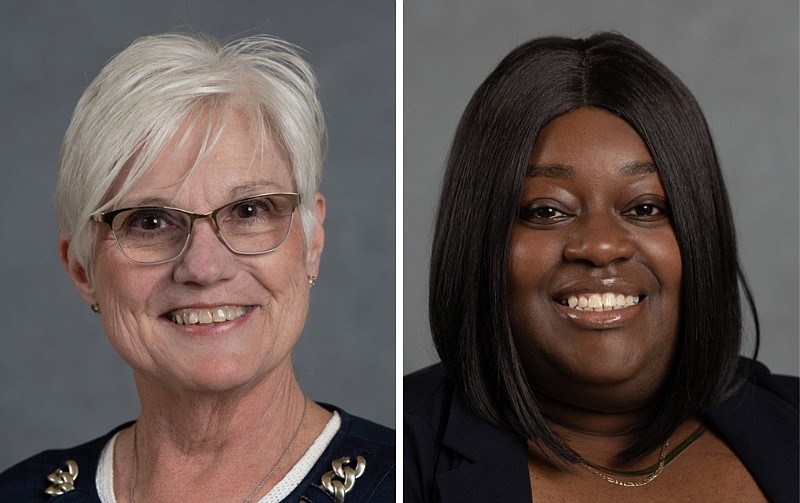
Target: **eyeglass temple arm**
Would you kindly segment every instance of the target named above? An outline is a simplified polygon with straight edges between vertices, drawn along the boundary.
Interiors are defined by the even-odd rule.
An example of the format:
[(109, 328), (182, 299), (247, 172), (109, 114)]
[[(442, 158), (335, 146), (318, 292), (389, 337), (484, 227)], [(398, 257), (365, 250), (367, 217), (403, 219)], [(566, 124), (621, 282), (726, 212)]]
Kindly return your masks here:
[(102, 213), (96, 213), (90, 216), (90, 220), (96, 222), (111, 225), (112, 221), (114, 217), (118, 212), (114, 212)]

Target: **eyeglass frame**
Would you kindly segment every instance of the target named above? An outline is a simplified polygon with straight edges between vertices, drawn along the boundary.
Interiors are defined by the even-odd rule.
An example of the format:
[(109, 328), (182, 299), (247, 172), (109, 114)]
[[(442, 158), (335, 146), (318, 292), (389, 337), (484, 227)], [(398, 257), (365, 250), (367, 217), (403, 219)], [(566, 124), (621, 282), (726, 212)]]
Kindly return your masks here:
[[(209, 219), (215, 234), (218, 238), (231, 252), (241, 255), (257, 255), (269, 253), (282, 247), (288, 238), (294, 218), (295, 211), (301, 203), (301, 194), (294, 192), (271, 192), (251, 196), (233, 201), (207, 213), (195, 213), (180, 208), (164, 206), (138, 206), (123, 208), (107, 212), (98, 212), (91, 215), (90, 220), (94, 222), (108, 224), (118, 248), (126, 259), (133, 263), (145, 265), (158, 265), (171, 262), (180, 258), (185, 252), (190, 242), (195, 221), (201, 219)], [(190, 221), (182, 249), (175, 257), (165, 260), (153, 262), (145, 262), (134, 260), (125, 252), (113, 227), (113, 220), (118, 214), (132, 210), (148, 210), (171, 210), (176, 211), (189, 217)], [(217, 214), (222, 210), (232, 205), (268, 196), (279, 196), (288, 198), (292, 205), (292, 209), (286, 234), (278, 245), (265, 251), (247, 252), (236, 250), (225, 238), (216, 219)]]

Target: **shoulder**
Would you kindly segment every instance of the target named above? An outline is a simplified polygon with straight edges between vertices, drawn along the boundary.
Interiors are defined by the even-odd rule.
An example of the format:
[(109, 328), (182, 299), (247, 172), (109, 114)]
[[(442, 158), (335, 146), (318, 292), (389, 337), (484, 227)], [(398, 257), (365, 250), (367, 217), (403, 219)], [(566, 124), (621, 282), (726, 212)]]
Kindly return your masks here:
[(800, 448), (800, 416), (798, 412), (799, 394), (798, 378), (772, 374), (766, 366), (742, 357), (739, 363), (739, 379), (734, 385), (732, 394), (712, 409), (709, 417), (711, 424), (748, 469), (760, 485), (774, 501), (796, 501), (799, 468), (797, 455)]
[[(83, 444), (71, 448), (45, 451), (19, 463), (0, 474), (0, 494), (4, 497), (3, 501), (25, 502), (70, 501), (98, 501), (95, 484), (95, 476), (100, 455), (105, 445), (115, 433), (129, 425), (125, 423), (105, 435)], [(68, 479), (73, 479), (74, 490), (66, 493), (62, 498), (51, 499), (44, 491), (54, 483), (47, 479), (49, 475), (57, 473), (61, 469)], [(69, 475), (68, 461), (71, 461), (70, 465), (78, 469)], [(59, 476), (54, 475), (53, 480)]]
[(797, 377), (773, 374), (763, 363), (742, 357), (739, 361), (737, 376), (731, 387), (731, 393), (712, 410), (712, 417), (717, 420), (747, 421), (751, 416), (762, 416), (779, 421), (790, 421), (785, 426), (793, 426), (792, 420), (796, 423), (800, 406), (800, 382)]
[(329, 410), (338, 412), (340, 419), (340, 427), (330, 445), (342, 451), (344, 457), (349, 450), (355, 453), (361, 452), (368, 453), (372, 456), (379, 459), (389, 459), (393, 464), (395, 456), (395, 430), (389, 428), (363, 418), (352, 415), (337, 407), (326, 404), (320, 404)]
[(452, 398), (456, 387), (440, 362), (403, 377), (403, 410), (404, 416), (430, 416), (432, 412), (440, 411)]
[(338, 431), (319, 459), (311, 473), (311, 484), (303, 495), (309, 501), (330, 501), (330, 495), (325, 495), (324, 487), (326, 478), (328, 484), (339, 485), (345, 490), (347, 482), (346, 474), (350, 471), (356, 474), (361, 473), (354, 479), (351, 490), (347, 491), (346, 502), (379, 502), (395, 500), (395, 431), (391, 429), (373, 422), (350, 414), (334, 406), (321, 404), (329, 410), (338, 412), (341, 422)]
[(443, 448), (443, 438), (455, 387), (440, 363), (405, 376), (403, 382), (403, 424), (404, 494), (406, 501), (416, 502), (431, 501), (434, 482)]
[(767, 392), (774, 394), (783, 400), (797, 408), (800, 401), (798, 394), (800, 380), (798, 377), (778, 374), (774, 374), (762, 363), (742, 356), (739, 361), (739, 369), (740, 373), (746, 375), (748, 381)]
[[(752, 361), (752, 370), (748, 376), (748, 380), (755, 388), (760, 393), (766, 393), (770, 395), (779, 402), (784, 404), (790, 410), (794, 411), (796, 414), (800, 405), (800, 380), (798, 377), (771, 373), (769, 369), (763, 364), (756, 361)], [(744, 358), (742, 360), (742, 366), (750, 364), (751, 360)]]
[(404, 377), (403, 417), (404, 427), (404, 458), (408, 467), (411, 462), (416, 465), (425, 464), (425, 459), (434, 455), (442, 446), (443, 437), (449, 417), (452, 402), (455, 396), (455, 386), (440, 363), (415, 372)]
[[(404, 486), (404, 502), (458, 501), (514, 501), (530, 497), (526, 444), (525, 440), (506, 430), (483, 419), (469, 406), (453, 380), (449, 377), (440, 363), (404, 377), (404, 428), (403, 432)], [(485, 480), (492, 480), (494, 484), (486, 484)]]

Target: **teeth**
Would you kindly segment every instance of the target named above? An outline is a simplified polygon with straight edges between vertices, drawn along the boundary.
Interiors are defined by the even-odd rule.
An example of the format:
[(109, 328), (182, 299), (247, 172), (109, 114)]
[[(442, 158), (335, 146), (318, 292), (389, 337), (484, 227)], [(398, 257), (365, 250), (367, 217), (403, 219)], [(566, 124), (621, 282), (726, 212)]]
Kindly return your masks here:
[(606, 293), (602, 295), (603, 310), (611, 310), (616, 304), (616, 296), (611, 293)]
[(206, 324), (219, 323), (233, 320), (242, 316), (249, 310), (244, 307), (240, 306), (222, 306), (209, 309), (188, 309), (178, 312), (172, 313), (170, 317), (173, 322), (180, 325)]
[(222, 322), (227, 320), (227, 316), (225, 310), (222, 308), (216, 308), (213, 312), (212, 314), (213, 322)]
[(596, 293), (585, 295), (575, 296), (571, 296), (566, 299), (561, 301), (562, 304), (578, 310), (597, 311), (608, 311), (614, 309), (620, 309), (638, 304), (640, 297), (628, 295), (609, 293)]

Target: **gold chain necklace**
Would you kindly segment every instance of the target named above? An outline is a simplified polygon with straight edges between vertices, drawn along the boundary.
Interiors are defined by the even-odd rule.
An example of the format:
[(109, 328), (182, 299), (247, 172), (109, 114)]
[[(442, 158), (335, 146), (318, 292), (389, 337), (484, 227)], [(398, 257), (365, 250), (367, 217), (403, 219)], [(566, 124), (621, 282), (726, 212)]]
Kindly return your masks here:
[[(699, 427), (688, 437), (682, 442), (668, 455), (666, 453), (669, 442), (669, 438), (664, 444), (661, 449), (658, 464), (644, 470), (630, 472), (618, 471), (609, 469), (596, 465), (584, 460), (579, 463), (584, 469), (606, 481), (613, 484), (625, 487), (638, 487), (643, 486), (651, 482), (661, 474), (665, 467), (694, 442), (706, 431), (705, 425), (701, 423)], [(643, 480), (637, 481), (623, 481), (612, 477), (609, 475), (628, 476), (646, 476)]]
[[(249, 503), (261, 488), (266, 481), (272, 474), (279, 464), (285, 457), (298, 436), (299, 433), (306, 417), (308, 400), (304, 397), (304, 407), (300, 422), (297, 427), (285, 449), (266, 474), (243, 502), (244, 503)], [(134, 434), (133, 445), (133, 461), (131, 465), (130, 477), (129, 498), (129, 503), (135, 503), (134, 496), (134, 490), (136, 485), (135, 481), (137, 474), (137, 424), (134, 422), (133, 430)]]
[(638, 481), (624, 481), (613, 478), (602, 472), (611, 472), (611, 471), (584, 461), (580, 461), (580, 466), (609, 483), (625, 487), (638, 487), (643, 486), (651, 482), (661, 474), (665, 466), (666, 451), (669, 444), (669, 439), (663, 445), (660, 452), (658, 465), (655, 470), (642, 480)]

